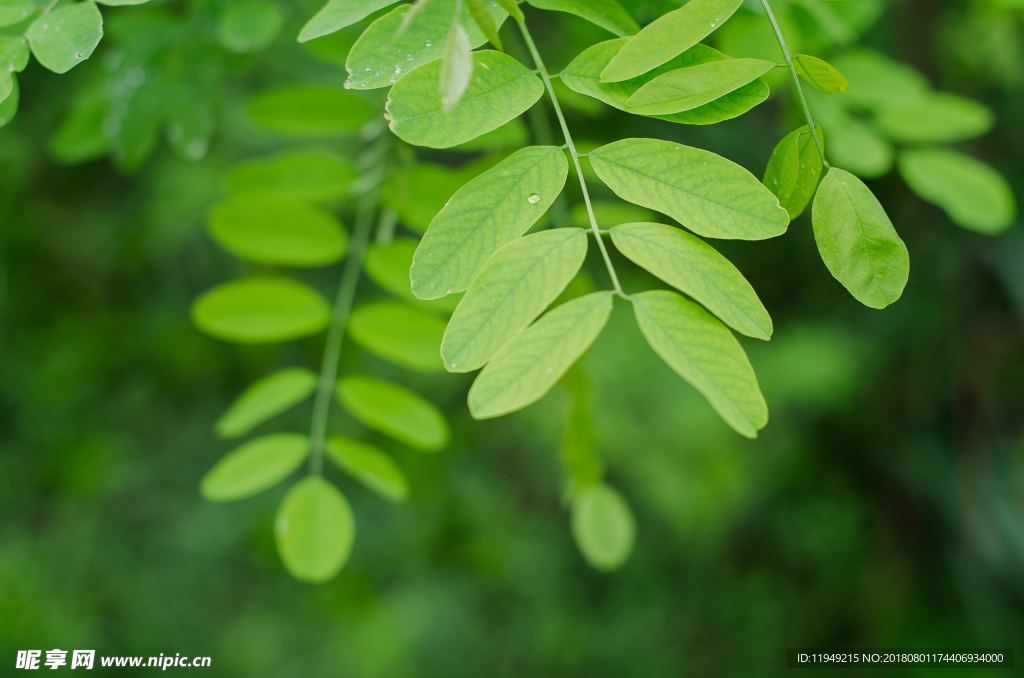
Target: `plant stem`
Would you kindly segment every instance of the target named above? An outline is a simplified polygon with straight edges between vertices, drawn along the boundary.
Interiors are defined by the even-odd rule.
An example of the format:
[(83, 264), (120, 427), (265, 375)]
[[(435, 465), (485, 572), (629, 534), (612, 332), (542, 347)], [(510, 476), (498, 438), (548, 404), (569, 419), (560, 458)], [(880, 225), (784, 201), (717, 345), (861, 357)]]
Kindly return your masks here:
[(818, 133), (818, 129), (815, 123), (797, 72), (791, 54), (780, 25), (775, 16), (768, 0), (761, 0), (762, 5), (770, 21), (783, 54), (804, 113), (805, 118), (824, 166), (827, 170), (831, 167), (827, 159)]
[(374, 220), (374, 214), (377, 201), (376, 191), (370, 191), (361, 198), (357, 207), (352, 239), (335, 298), (332, 318), (326, 339), (311, 421), (310, 436), (310, 473), (317, 475), (322, 474), (328, 418), (339, 365), (347, 321), (349, 316), (363, 263), (365, 252)]
[(623, 290), (607, 249), (600, 235), (600, 231), (594, 211), (578, 153), (556, 94), (553, 88), (550, 77), (524, 20), (518, 22), (521, 33), (546, 89), (572, 159), (579, 182), (584, 202), (586, 207), (591, 228), (608, 272), (616, 294), (624, 299), (630, 298)]

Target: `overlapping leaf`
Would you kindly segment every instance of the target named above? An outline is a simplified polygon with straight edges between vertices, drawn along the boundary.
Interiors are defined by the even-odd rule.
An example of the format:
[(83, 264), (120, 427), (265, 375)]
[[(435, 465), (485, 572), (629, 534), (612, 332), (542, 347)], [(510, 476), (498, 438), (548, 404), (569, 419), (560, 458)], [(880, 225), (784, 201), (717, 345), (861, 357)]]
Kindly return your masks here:
[(809, 126), (803, 126), (785, 136), (774, 149), (766, 169), (763, 182), (777, 197), (792, 219), (799, 217), (810, 203), (817, 189), (823, 167), (822, 159)]
[(326, 456), (341, 469), (384, 498), (393, 502), (402, 502), (407, 498), (409, 489), (407, 479), (389, 455), (375, 447), (354, 439), (335, 435), (326, 441)]
[(412, 369), (428, 372), (444, 371), (439, 352), (441, 341), (445, 328), (444, 322), (435, 316), (394, 301), (379, 301), (363, 305), (353, 311), (348, 324), (348, 332), (357, 343), (373, 353), (396, 364)]
[(95, 3), (87, 1), (64, 5), (40, 16), (31, 24), (25, 34), (33, 54), (38, 62), (47, 69), (59, 74), (65, 73), (78, 64), (89, 58), (102, 38), (103, 32), (103, 18)]
[(622, 5), (616, 0), (527, 0), (528, 4), (539, 9), (569, 13), (580, 17), (619, 36), (631, 35), (637, 32), (640, 28), (636, 21)]
[(452, 316), (442, 343), (442, 356), (446, 369), (453, 372), (469, 372), (480, 368), (495, 356), (502, 347), (529, 325), (565, 288), (581, 267), (587, 250), (587, 237), (583, 229), (567, 228), (543, 231), (509, 243), (495, 252), (472, 283)]
[(509, 342), (480, 373), (469, 392), (468, 401), (472, 415), (479, 419), (498, 417), (530, 405), (543, 397), (588, 349), (603, 329), (612, 310), (612, 292), (597, 292), (570, 301), (549, 312)]
[(335, 32), (361, 21), (373, 13), (396, 3), (399, 0), (329, 0), (326, 5), (313, 16), (303, 27), (298, 37), (299, 42), (306, 42)]
[(564, 153), (556, 147), (530, 147), (520, 150), (460, 188), (431, 222), (413, 259), (410, 277), (414, 294), (421, 299), (434, 299), (465, 290), (488, 257), (501, 246), (525, 233), (547, 210), (563, 189), (568, 169)]
[(627, 101), (627, 110), (644, 115), (669, 115), (689, 111), (709, 103), (756, 81), (776, 67), (773, 62), (759, 59), (723, 59), (669, 71), (654, 78), (639, 88)]

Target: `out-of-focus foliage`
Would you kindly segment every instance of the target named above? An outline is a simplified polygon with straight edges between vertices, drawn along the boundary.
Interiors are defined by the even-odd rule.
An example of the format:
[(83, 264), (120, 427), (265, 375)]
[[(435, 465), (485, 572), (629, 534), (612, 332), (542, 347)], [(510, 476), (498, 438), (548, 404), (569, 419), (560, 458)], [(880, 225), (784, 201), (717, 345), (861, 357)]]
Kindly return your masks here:
[[(261, 173), (243, 169), (301, 152), (358, 158), (360, 138), (325, 129), (295, 138), (257, 124), (249, 102), (281, 86), (340, 84), (341, 65), (358, 29), (296, 45), (294, 39), (320, 2), (275, 3), (283, 25), (269, 46), (241, 54), (221, 42), (227, 3), (196, 1), (102, 8), (107, 33), (91, 59), (59, 78), (33, 63), (17, 76), (20, 109), (0, 135), (0, 314), (0, 473), (5, 521), (0, 563), (4, 647), (93, 647), (108, 654), (207, 653), (225, 675), (453, 675), (499, 671), (529, 675), (779, 675), (786, 647), (835, 644), (866, 646), (1010, 645), (1022, 636), (1024, 401), (1024, 245), (1017, 216), (998, 239), (956, 228), (943, 211), (921, 200), (904, 166), (914, 154), (946, 152), (900, 140), (855, 93), (858, 80), (843, 58), (880, 54), (915, 67), (934, 90), (970, 97), (991, 111), (991, 133), (955, 144), (1021, 186), (1021, 6), (1008, 0), (917, 3), (791, 1), (777, 7), (800, 52), (822, 55), (849, 77), (850, 90), (821, 98), (849, 127), (851, 153), (877, 151), (866, 173), (917, 262), (902, 301), (884, 314), (867, 313), (827, 280), (806, 217), (770, 244), (722, 247), (755, 286), (778, 326), (771, 345), (748, 342), (773, 418), (756, 444), (736, 437), (694, 392), (645, 351), (627, 308), (617, 308), (588, 358), (539, 404), (500, 421), (472, 422), (465, 409), (466, 380), (403, 369), (347, 341), (341, 371), (399, 382), (448, 414), (451, 442), (441, 455), (422, 455), (346, 415), (332, 418), (332, 431), (393, 457), (407, 486), (374, 453), (328, 452), (336, 479), (360, 527), (345, 573), (321, 588), (283, 578), (270, 529), (286, 487), (230, 505), (207, 505), (195, 494), (202, 475), (238, 442), (214, 443), (209, 432), (229, 402), (257, 379), (288, 365), (317, 366), (321, 341), (238, 349), (202, 337), (187, 323), (191, 298), (226, 279), (268, 272), (219, 251), (205, 230), (206, 212), (221, 200), (260, 189)], [(584, 149), (618, 137), (659, 136), (723, 153), (759, 175), (779, 138), (803, 124), (781, 73), (769, 78), (776, 97), (743, 118), (711, 128), (681, 127), (593, 108), (590, 99), (563, 97)], [(393, 303), (395, 272), (411, 262), (409, 242), (460, 185), (500, 159), (457, 151), (415, 159), (400, 148), (380, 192), (409, 233), (372, 245), (359, 304)], [(563, 480), (591, 486), (603, 473), (628, 498), (636, 533), (620, 524), (615, 540), (634, 542), (632, 557), (612, 576), (592, 571), (569, 538), (569, 507), (558, 499)], [(571, 15), (534, 14), (538, 44), (555, 69), (610, 34)], [(718, 32), (717, 47), (732, 57), (779, 58), (753, 2)], [(291, 570), (316, 580), (347, 552), (344, 540), (312, 556), (299, 537)], [(303, 283), (328, 296), (338, 276), (332, 267), (304, 272)], [(288, 197), (334, 208), (335, 197), (301, 181)], [(641, 25), (678, 2), (625, 2)], [(273, 430), (306, 431), (308, 409), (282, 413)], [(617, 258), (628, 284), (654, 284), (648, 276)], [(833, 154), (844, 133), (826, 120), (824, 138)], [(489, 150), (522, 146), (519, 126)], [(372, 493), (407, 498), (398, 509)], [(367, 97), (367, 121), (383, 102)], [(595, 201), (620, 211), (608, 191)], [(550, 219), (574, 220), (555, 204)], [(144, 41), (130, 24), (152, 26)], [(338, 209), (347, 228), (355, 214)]]

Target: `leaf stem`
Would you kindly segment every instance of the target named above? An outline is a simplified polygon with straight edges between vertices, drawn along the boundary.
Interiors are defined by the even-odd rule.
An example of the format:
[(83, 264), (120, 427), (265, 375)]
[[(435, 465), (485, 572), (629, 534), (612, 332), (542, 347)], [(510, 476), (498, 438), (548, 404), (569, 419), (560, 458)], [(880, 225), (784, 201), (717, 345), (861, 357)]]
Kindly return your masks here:
[(352, 306), (371, 230), (373, 226), (377, 199), (376, 191), (370, 191), (362, 196), (357, 206), (352, 239), (335, 298), (331, 323), (327, 334), (314, 404), (310, 430), (310, 474), (322, 475), (327, 426), (332, 398), (337, 378), (346, 325)]
[(525, 19), (520, 19), (518, 24), (524, 40), (546, 89), (574, 165), (587, 211), (590, 225), (616, 294), (624, 299), (628, 300), (629, 296), (623, 290), (608, 251), (600, 235), (600, 230), (594, 211), (580, 161), (580, 155), (577, 150), (549, 75), (539, 52), (526, 25)]
[(770, 5), (769, 0), (761, 0), (762, 5), (771, 23), (778, 42), (782, 51), (806, 120), (825, 168), (830, 169), (831, 167), (825, 155), (824, 149), (818, 134), (818, 129), (815, 123), (790, 51), (779, 23)]

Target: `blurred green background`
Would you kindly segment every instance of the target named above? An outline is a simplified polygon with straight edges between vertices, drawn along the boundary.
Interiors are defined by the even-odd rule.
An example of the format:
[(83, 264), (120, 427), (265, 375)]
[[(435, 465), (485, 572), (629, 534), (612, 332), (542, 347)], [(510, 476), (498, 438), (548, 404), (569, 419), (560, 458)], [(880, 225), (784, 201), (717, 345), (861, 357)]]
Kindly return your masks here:
[[(310, 587), (288, 578), (275, 555), (271, 523), (284, 487), (235, 504), (209, 505), (197, 496), (198, 479), (229, 446), (213, 437), (210, 425), (242, 387), (283, 364), (319, 365), (322, 338), (269, 348), (238, 348), (203, 337), (188, 321), (189, 304), (198, 292), (245, 269), (214, 246), (203, 229), (205, 210), (221, 195), (221, 178), (233, 161), (297, 144), (259, 130), (245, 116), (247, 97), (269, 86), (302, 81), (342, 82), (344, 51), (358, 30), (302, 48), (293, 39), (318, 2), (279, 3), (285, 23), (272, 44), (246, 55), (225, 49), (216, 22), (226, 3), (195, 1), (105, 10), (108, 34), (93, 59), (63, 78), (31, 65), (21, 80), (21, 111), (0, 133), (0, 565), (0, 642), (6, 663), (17, 648), (95, 648), (100, 654), (210, 654), (216, 676), (775, 676), (785, 672), (785, 649), (798, 646), (1021, 647), (1024, 619), (1024, 233), (1018, 225), (995, 237), (969, 232), (911, 193), (896, 172), (884, 171), (871, 183), (911, 250), (912, 276), (903, 300), (883, 313), (863, 309), (830, 278), (817, 254), (806, 215), (778, 240), (722, 247), (752, 281), (775, 318), (776, 338), (765, 346), (746, 341), (772, 411), (772, 423), (758, 442), (742, 441), (647, 349), (622, 308), (581, 368), (593, 392), (597, 451), (637, 516), (636, 552), (621, 571), (604, 575), (585, 566), (570, 535), (558, 451), (569, 398), (560, 388), (527, 411), (493, 422), (472, 422), (465, 409), (465, 377), (400, 376), (443, 408), (453, 424), (453, 444), (439, 456), (424, 455), (385, 442), (412, 480), (411, 501), (394, 508), (334, 474), (353, 504), (359, 527), (353, 559), (332, 583)], [(871, 16), (843, 35), (828, 35), (796, 0), (785, 5), (795, 39), (825, 57), (838, 57), (856, 42), (920, 69), (935, 87), (983, 101), (998, 117), (993, 133), (961, 147), (1000, 170), (1017, 189), (1024, 178), (1024, 3), (1007, 0), (869, 2)], [(112, 146), (67, 149), (53, 135), (89, 93), (114, 89), (134, 58), (172, 82), (192, 82), (203, 104), (190, 120), (208, 120), (209, 145), (163, 144), (144, 122), (158, 103), (134, 97), (124, 119), (143, 123), (119, 131)], [(707, 128), (675, 126), (602, 110), (569, 115), (582, 140), (656, 136), (715, 150), (760, 174), (777, 139), (800, 123), (781, 79), (771, 100), (740, 119)], [(553, 70), (605, 35), (574, 18), (533, 12), (529, 17)], [(393, 369), (350, 343), (342, 370), (392, 374)], [(719, 46), (753, 47), (751, 36), (737, 28), (717, 34)], [(644, 21), (673, 2), (632, 2), (635, 15)], [(309, 410), (298, 410), (279, 427), (305, 430)], [(309, 278), (327, 292), (334, 286), (336, 269)], [(346, 150), (346, 140), (298, 143)], [(627, 287), (650, 283), (632, 269)], [(466, 162), (468, 157), (438, 156), (435, 162)], [(748, 11), (736, 25), (762, 18)]]

